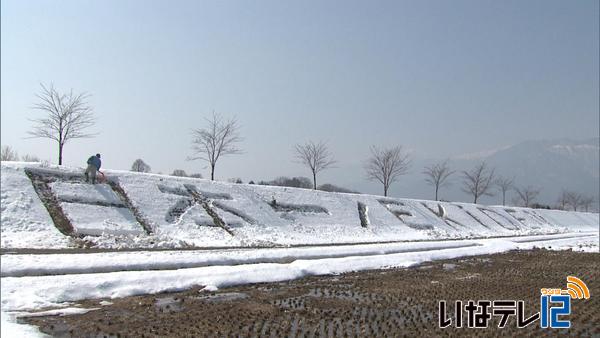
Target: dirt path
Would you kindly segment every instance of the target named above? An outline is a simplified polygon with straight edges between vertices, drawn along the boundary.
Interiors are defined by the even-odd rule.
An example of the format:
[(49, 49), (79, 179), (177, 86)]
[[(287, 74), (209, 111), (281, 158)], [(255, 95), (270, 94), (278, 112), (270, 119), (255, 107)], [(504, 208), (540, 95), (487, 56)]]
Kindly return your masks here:
[[(561, 333), (576, 336), (600, 336), (600, 281), (600, 254), (559, 251), (533, 250), (426, 263), (418, 267), (403, 269), (377, 270), (336, 276), (314, 277), (279, 283), (267, 283), (236, 287), (208, 293), (194, 289), (176, 293), (140, 296), (111, 300), (112, 305), (100, 306), (98, 300), (89, 300), (80, 303), (82, 307), (101, 309), (78, 315), (64, 316), (31, 317), (22, 320), (41, 327), (42, 331), (60, 337), (133, 337), (268, 336), (273, 337), (372, 336), (455, 336), (459, 335), (512, 336), (536, 336)], [(525, 300), (525, 312), (528, 316), (539, 310), (539, 289), (547, 287), (565, 288), (567, 275), (574, 275), (586, 282), (591, 294), (590, 300), (572, 300), (571, 329), (560, 331), (540, 328), (539, 321), (523, 329), (517, 329), (514, 316), (510, 318), (506, 328), (468, 329), (438, 329), (438, 300), (445, 300), (452, 304), (455, 300)], [(498, 325), (499, 317), (493, 317), (491, 324)]]

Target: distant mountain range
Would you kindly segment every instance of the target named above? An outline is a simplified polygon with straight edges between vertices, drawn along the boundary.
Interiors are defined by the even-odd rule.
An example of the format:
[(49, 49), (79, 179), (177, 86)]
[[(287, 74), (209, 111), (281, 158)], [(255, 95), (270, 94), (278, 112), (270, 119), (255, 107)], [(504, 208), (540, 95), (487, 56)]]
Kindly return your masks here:
[[(439, 198), (451, 201), (471, 201), (470, 197), (460, 190), (462, 179), (461, 171), (470, 169), (483, 160), (494, 168), (497, 174), (507, 177), (514, 177), (517, 186), (533, 186), (542, 190), (536, 201), (546, 204), (554, 205), (561, 190), (566, 189), (575, 191), (594, 197), (596, 201), (596, 211), (599, 198), (600, 180), (600, 137), (576, 141), (567, 139), (527, 141), (515, 145), (487, 151), (450, 157), (449, 163), (456, 172), (451, 178), (451, 185), (442, 189)], [(411, 173), (401, 178), (401, 182), (391, 189), (393, 195), (401, 197), (424, 198), (433, 199), (433, 188), (426, 185), (422, 171), (425, 166), (433, 163), (439, 160), (431, 160), (415, 159), (411, 169)], [(501, 197), (497, 196), (493, 197), (486, 197), (481, 200), (482, 203), (495, 204), (501, 203)], [(510, 202), (515, 195), (511, 193), (506, 199)]]

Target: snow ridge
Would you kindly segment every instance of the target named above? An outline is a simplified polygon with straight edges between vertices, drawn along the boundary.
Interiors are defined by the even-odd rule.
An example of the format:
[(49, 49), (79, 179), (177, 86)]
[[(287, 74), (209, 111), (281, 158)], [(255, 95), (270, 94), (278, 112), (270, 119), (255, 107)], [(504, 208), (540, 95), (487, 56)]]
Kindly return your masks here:
[[(324, 192), (302, 189), (216, 182), (206, 180), (108, 170), (104, 171), (109, 182), (93, 185), (83, 183), (83, 168), (45, 167), (32, 163), (2, 162), (2, 227), (1, 240), (2, 248), (68, 248), (82, 245), (103, 248), (185, 248), (222, 247), (271, 247), (278, 246), (478, 238), (590, 231), (598, 231), (599, 219), (596, 213), (572, 212), (392, 198), (368, 195)], [(71, 229), (61, 231), (52, 210), (60, 210)], [(46, 185), (44, 193), (54, 197), (48, 198), (35, 189), (29, 176), (35, 176)]]

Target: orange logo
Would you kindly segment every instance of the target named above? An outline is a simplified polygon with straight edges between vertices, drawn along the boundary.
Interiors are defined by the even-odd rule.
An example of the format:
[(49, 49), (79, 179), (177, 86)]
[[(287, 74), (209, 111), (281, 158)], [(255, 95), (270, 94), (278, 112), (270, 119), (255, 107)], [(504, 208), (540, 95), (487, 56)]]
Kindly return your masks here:
[(567, 276), (567, 289), (560, 292), (563, 294), (569, 294), (572, 299), (590, 299), (590, 294), (589, 290), (587, 286), (583, 281), (576, 277), (572, 276)]

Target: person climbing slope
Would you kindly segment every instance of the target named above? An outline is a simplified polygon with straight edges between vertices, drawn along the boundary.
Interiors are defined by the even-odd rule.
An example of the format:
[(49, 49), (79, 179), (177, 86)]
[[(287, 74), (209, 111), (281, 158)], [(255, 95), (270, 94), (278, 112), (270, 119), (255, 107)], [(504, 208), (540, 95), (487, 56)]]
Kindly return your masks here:
[(91, 177), (91, 183), (94, 184), (96, 183), (96, 179), (97, 173), (101, 166), (101, 162), (100, 155), (98, 152), (98, 154), (90, 156), (87, 161), (88, 166), (85, 172), (86, 182), (90, 182), (89, 181)]

